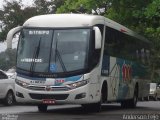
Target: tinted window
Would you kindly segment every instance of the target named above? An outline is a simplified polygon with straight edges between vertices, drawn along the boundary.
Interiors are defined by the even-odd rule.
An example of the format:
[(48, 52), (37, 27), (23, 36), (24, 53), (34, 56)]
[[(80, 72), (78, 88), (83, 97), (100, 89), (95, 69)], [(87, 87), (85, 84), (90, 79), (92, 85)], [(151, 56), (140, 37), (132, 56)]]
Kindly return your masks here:
[(125, 59), (132, 60), (144, 63), (144, 64), (148, 63), (149, 56), (150, 52), (148, 48), (148, 43), (142, 41), (132, 36), (130, 36), (126, 34), (111, 28), (107, 27), (106, 28), (106, 32), (105, 45), (104, 54), (116, 57)]
[(8, 76), (4, 74), (4, 73), (0, 71), (0, 79), (8, 79)]
[(88, 29), (72, 29), (70, 30), (55, 30), (53, 39), (51, 55), (50, 68), (50, 72), (58, 73), (59, 72), (66, 72), (78, 70), (85, 69), (87, 66), (88, 47), (88, 45), (90, 34), (90, 30)]

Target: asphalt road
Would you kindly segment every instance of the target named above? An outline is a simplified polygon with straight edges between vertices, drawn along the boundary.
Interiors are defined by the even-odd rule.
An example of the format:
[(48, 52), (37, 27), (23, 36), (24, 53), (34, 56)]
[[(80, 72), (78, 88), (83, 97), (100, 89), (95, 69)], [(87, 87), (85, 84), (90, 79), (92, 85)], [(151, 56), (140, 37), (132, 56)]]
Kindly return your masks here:
[(81, 106), (76, 105), (61, 105), (49, 106), (48, 111), (45, 113), (39, 113), (37, 107), (35, 106), (20, 106), (22, 105), (8, 107), (1, 105), (0, 106), (0, 120), (160, 120), (160, 101), (152, 101), (148, 102), (139, 102), (136, 109), (122, 109), (120, 106), (120, 104), (106, 104), (102, 106), (102, 111), (99, 113), (88, 113), (84, 112)]

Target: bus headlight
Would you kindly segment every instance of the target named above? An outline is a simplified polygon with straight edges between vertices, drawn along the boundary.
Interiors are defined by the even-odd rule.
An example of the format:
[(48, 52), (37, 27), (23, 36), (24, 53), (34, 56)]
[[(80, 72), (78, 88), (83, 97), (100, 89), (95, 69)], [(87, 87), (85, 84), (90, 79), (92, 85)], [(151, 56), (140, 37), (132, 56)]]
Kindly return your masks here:
[(84, 80), (76, 82), (75, 82), (71, 84), (67, 84), (66, 86), (72, 89), (73, 89), (86, 85), (88, 82), (88, 80)]
[(22, 87), (27, 88), (29, 84), (27, 83), (16, 79), (15, 82), (16, 84)]

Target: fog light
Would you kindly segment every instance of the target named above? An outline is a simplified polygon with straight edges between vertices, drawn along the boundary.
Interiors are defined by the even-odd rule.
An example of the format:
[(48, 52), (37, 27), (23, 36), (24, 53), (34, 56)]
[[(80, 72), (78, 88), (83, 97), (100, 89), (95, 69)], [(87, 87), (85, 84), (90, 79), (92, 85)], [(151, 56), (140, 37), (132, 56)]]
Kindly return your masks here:
[(81, 94), (77, 94), (75, 98), (76, 99), (81, 99), (86, 97), (86, 93), (79, 93)]
[(23, 94), (19, 92), (16, 92), (16, 96), (22, 98), (24, 98)]

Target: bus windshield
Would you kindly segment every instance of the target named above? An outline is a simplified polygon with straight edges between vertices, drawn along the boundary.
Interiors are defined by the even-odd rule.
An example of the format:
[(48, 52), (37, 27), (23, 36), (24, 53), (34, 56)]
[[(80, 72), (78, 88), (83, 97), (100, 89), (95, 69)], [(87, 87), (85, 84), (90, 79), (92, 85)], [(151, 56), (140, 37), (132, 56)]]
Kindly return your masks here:
[(90, 33), (90, 29), (71, 29), (57, 30), (27, 29), (27, 28), (22, 30), (20, 37), (18, 48), (17, 59), (17, 68), (27, 71), (31, 72), (50, 73), (58, 73), (75, 71), (85, 69), (87, 65), (88, 55), (88, 49)]

